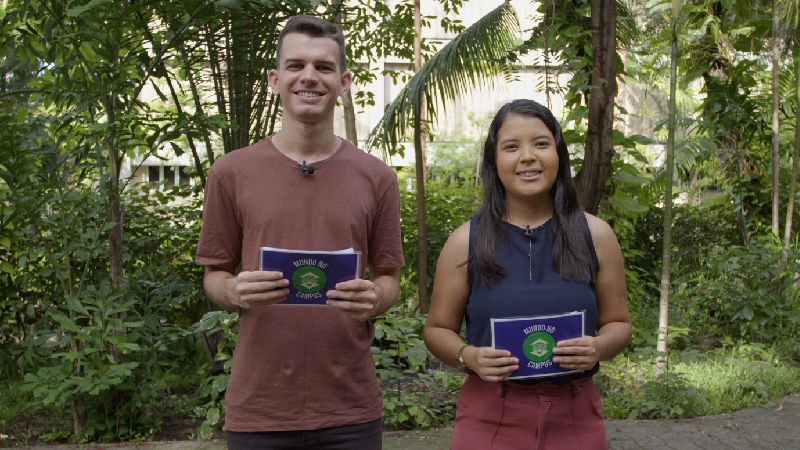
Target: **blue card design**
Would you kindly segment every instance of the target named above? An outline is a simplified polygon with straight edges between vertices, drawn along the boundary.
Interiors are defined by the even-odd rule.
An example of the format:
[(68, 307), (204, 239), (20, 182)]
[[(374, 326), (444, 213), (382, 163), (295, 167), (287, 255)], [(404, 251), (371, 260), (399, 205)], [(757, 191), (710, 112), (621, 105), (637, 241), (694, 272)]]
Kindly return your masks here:
[(290, 292), (286, 300), (276, 305), (294, 305), (325, 306), (327, 298), (325, 294), (328, 290), (332, 290), (338, 282), (346, 281), (358, 278), (361, 253), (349, 249), (331, 252), (317, 251), (303, 251), (266, 247), (261, 247), (261, 270), (282, 272), (285, 278), (290, 281), (289, 287)]
[(585, 311), (576, 311), (568, 313), (556, 315), (491, 319), (492, 337), (492, 346), (497, 349), (509, 350), (519, 361), (519, 369), (510, 375), (508, 379), (523, 379), (554, 376), (583, 371), (579, 370), (564, 369), (552, 361), (554, 346), (560, 341), (584, 336)]

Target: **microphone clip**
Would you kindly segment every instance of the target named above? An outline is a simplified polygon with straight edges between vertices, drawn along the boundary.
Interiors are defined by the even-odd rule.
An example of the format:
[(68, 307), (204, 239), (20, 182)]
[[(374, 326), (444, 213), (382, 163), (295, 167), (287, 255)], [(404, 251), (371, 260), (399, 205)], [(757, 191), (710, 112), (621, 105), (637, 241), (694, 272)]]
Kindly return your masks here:
[(311, 175), (315, 172), (315, 168), (311, 165), (307, 165), (305, 159), (300, 167), (303, 172), (309, 174), (307, 175)]
[(532, 230), (531, 231), (530, 225), (526, 225), (526, 229), (523, 233), (533, 241), (537, 240), (537, 235), (536, 231)]

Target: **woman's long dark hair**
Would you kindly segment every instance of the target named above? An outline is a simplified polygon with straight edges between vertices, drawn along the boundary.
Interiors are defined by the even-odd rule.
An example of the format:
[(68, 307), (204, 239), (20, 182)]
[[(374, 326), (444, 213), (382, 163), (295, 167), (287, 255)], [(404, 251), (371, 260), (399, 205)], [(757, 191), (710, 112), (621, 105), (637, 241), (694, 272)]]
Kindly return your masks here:
[(503, 224), (507, 211), (505, 188), (499, 177), (497, 169), (497, 138), (499, 130), (510, 113), (536, 117), (542, 120), (554, 137), (559, 161), (557, 177), (551, 191), (554, 212), (551, 227), (551, 237), (554, 269), (561, 279), (572, 280), (594, 287), (599, 267), (594, 256), (591, 235), (572, 180), (567, 145), (563, 137), (561, 126), (548, 108), (532, 100), (518, 99), (501, 107), (490, 126), (484, 149), (482, 168), (484, 199), (476, 220), (468, 263), (470, 275), (474, 269), (482, 283), (488, 287), (492, 287), (506, 276), (505, 270), (497, 261), (496, 250), (499, 239), (507, 239), (507, 229)]

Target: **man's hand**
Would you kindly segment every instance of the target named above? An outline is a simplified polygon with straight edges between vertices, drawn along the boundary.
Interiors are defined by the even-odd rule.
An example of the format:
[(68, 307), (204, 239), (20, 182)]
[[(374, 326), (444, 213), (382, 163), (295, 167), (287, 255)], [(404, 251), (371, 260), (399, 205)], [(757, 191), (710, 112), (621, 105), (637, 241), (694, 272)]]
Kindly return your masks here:
[(375, 285), (371, 280), (357, 279), (336, 283), (335, 290), (327, 291), (327, 304), (354, 319), (361, 321), (365, 321), (374, 316), (379, 309), (378, 295), (375, 290)]

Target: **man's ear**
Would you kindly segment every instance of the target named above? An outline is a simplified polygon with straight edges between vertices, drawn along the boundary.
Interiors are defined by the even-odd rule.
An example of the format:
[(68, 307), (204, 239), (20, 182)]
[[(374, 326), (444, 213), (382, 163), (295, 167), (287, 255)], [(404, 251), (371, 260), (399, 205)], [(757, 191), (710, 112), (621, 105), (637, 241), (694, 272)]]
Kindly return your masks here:
[(341, 86), (340, 90), (339, 95), (343, 95), (349, 91), (352, 85), (352, 72), (346, 70), (341, 76)]
[(268, 73), (268, 82), (272, 92), (275, 95), (279, 95), (278, 84), (278, 73), (276, 69), (270, 69)]

